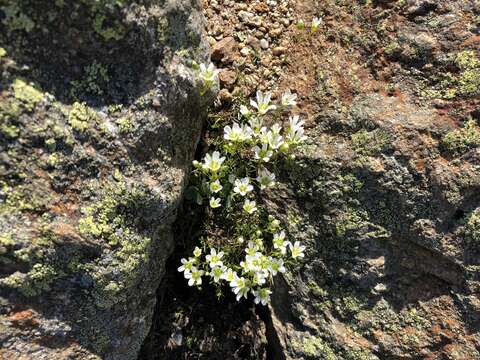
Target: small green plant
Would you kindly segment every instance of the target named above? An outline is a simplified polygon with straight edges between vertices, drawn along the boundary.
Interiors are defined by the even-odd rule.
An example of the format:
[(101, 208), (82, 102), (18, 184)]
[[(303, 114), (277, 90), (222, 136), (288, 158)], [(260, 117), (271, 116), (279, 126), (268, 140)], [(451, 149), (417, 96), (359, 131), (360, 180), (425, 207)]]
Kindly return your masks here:
[(230, 288), (236, 296), (237, 301), (253, 293), (255, 303), (267, 304), (270, 300), (270, 287), (276, 274), (286, 272), (285, 266), (304, 256), (305, 247), (298, 241), (292, 242), (287, 239), (287, 231), (283, 229), (279, 220), (268, 214), (268, 207), (262, 203), (262, 192), (276, 185), (274, 170), (277, 162), (286, 157), (293, 159), (292, 151), (306, 139), (302, 122), (297, 115), (290, 117), (287, 126), (283, 129), (279, 122), (267, 127), (267, 120), (280, 119), (287, 109), (296, 104), (296, 95), (287, 92), (282, 96), (278, 105), (271, 104), (271, 93), (264, 94), (258, 90), (255, 100), (250, 100), (251, 109), (243, 104), (240, 108), (237, 121), (223, 128), (223, 137), (219, 139), (213, 152), (206, 154), (201, 162), (194, 161), (194, 183), (190, 190), (194, 195), (189, 197), (203, 204), (207, 199), (209, 219), (206, 224), (206, 235), (200, 238), (200, 245), (196, 247), (191, 257), (181, 259), (182, 264), (178, 269), (188, 281), (189, 286), (201, 286), (205, 278), (216, 286), (219, 294), (226, 288)]

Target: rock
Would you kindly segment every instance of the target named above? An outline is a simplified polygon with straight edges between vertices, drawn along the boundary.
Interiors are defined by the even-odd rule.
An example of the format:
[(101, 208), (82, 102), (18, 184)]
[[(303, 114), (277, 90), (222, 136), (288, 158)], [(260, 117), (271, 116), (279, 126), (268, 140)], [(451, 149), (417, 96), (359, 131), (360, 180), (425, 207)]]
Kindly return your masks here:
[[(2, 22), (0, 41), (7, 50), (9, 61), (1, 60), (0, 137), (0, 199), (0, 357), (7, 359), (99, 359), (134, 360), (149, 329), (156, 300), (155, 293), (164, 273), (165, 263), (173, 248), (172, 226), (183, 192), (208, 105), (213, 99), (216, 86), (201, 97), (191, 64), (209, 62), (207, 44), (202, 36), (203, 20), (200, 8), (185, 0), (173, 0), (160, 5), (148, 6), (141, 2), (129, 1), (127, 6), (107, 6), (108, 2), (62, 2), (62, 6), (54, 6), (48, 1), (14, 3), (17, 12), (25, 15), (23, 26)], [(196, 58), (175, 55), (179, 48)], [(49, 7), (49, 17), (43, 17), (41, 9)]]
[(260, 47), (265, 50), (268, 49), (269, 45), (268, 41), (265, 39), (261, 39), (260, 42)]
[[(309, 142), (314, 147), (297, 158), (295, 173), (280, 191), (284, 195), (270, 209), (275, 217), (288, 221), (284, 214), (285, 205), (289, 208), (289, 216), (298, 218), (298, 225), (289, 226), (291, 237), (307, 245), (310, 252), (300, 269), (288, 274), (276, 283), (272, 296), (272, 323), (276, 333), (270, 338), (279, 339), (274, 355), (283, 354), (284, 358), (300, 359), (302, 353), (313, 354), (320, 350), (338, 354), (347, 354), (357, 348), (367, 358), (377, 359), (378, 348), (382, 358), (413, 356), (437, 358), (450, 351), (435, 334), (445, 318), (449, 318), (448, 332), (455, 329), (454, 336), (449, 338), (461, 358), (478, 358), (475, 340), (470, 340), (470, 331), (463, 318), (462, 309), (470, 306), (472, 295), (478, 288), (478, 271), (470, 266), (479, 262), (465, 255), (475, 251), (463, 240), (464, 234), (480, 233), (479, 221), (475, 220), (478, 200), (470, 195), (480, 192), (480, 169), (471, 169), (471, 164), (463, 163), (460, 169), (439, 156), (439, 144), (434, 140), (452, 128), (449, 120), (431, 109), (423, 108), (406, 98), (401, 99), (373, 94), (355, 97), (348, 113), (331, 117), (332, 125), (353, 130), (352, 143), (337, 140), (333, 143), (312, 129)], [(395, 339), (387, 324), (397, 323), (397, 331), (410, 331), (418, 338), (413, 346), (406, 339)], [(310, 189), (302, 195), (302, 205), (296, 207), (299, 188)], [(466, 285), (468, 276), (476, 276), (475, 285)], [(458, 180), (458, 171), (470, 180)], [(319, 334), (329, 333), (328, 340)], [(339, 298), (331, 291), (340, 291)]]
[(230, 90), (233, 89), (237, 76), (236, 72), (233, 70), (224, 70), (220, 72), (219, 77), (220, 84), (221, 86)]
[(221, 89), (218, 94), (218, 97), (222, 103), (226, 104), (231, 103), (231, 102), (233, 99), (233, 97), (231, 93), (226, 89)]
[(273, 55), (278, 56), (283, 55), (286, 51), (287, 50), (286, 48), (282, 46), (279, 46), (272, 49), (272, 51)]
[(235, 57), (235, 55), (237, 48), (237, 43), (233, 37), (226, 37), (219, 41), (213, 45), (212, 50), (211, 56), (213, 61), (219, 61), (223, 63), (229, 63), (233, 61)]

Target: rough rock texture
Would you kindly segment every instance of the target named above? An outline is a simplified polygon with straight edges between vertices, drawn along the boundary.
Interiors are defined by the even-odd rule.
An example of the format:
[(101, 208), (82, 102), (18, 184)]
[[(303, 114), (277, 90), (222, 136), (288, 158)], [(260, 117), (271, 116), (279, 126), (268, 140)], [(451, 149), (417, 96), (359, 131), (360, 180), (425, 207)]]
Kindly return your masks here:
[(209, 94), (201, 96), (191, 69), (192, 61), (205, 62), (209, 55), (202, 37), (202, 16), (196, 0), (139, 1), (101, 0), (62, 1), (0, 0), (0, 346), (0, 358), (5, 359), (134, 359), (150, 326), (155, 300), (155, 291), (163, 275), (165, 262), (173, 247), (171, 229), (200, 132)]
[[(304, 265), (275, 283), (271, 322), (267, 322), (267, 337), (274, 346), (273, 359), (480, 359), (479, 241), (478, 208), (480, 204), (480, 133), (479, 120), (480, 70), (478, 28), (479, 3), (474, 1), (380, 1), (351, 3), (327, 1), (301, 4), (314, 14), (323, 16), (324, 22), (318, 41), (308, 38), (292, 57), (292, 72), (297, 74), (296, 90), (303, 96), (305, 114), (310, 117), (309, 143), (294, 162), (285, 163), (281, 189), (270, 193), (271, 206), (289, 224), (291, 238), (305, 242), (308, 251)], [(311, 52), (331, 57), (311, 58)], [(312, 66), (318, 75), (312, 84)]]

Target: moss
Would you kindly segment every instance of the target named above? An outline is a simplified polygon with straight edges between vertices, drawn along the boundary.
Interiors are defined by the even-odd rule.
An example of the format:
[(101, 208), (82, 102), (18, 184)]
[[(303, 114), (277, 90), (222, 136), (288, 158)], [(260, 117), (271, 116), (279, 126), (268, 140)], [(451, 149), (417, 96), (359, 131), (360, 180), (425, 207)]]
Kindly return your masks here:
[(341, 215), (338, 218), (335, 225), (336, 229), (337, 236), (341, 237), (346, 236), (348, 232), (360, 229), (365, 223), (369, 218), (367, 211), (351, 209), (346, 211)]
[(70, 90), (70, 95), (75, 99), (81, 98), (87, 94), (92, 95), (99, 96), (103, 95), (107, 87), (110, 80), (108, 73), (108, 69), (103, 65), (95, 61), (89, 65), (84, 68), (84, 75), (80, 81), (76, 80), (70, 82), (71, 89)]
[(75, 102), (72, 107), (71, 111), (69, 113), (68, 118), (68, 122), (72, 128), (80, 132), (84, 131), (98, 121), (96, 113), (92, 110), (84, 103)]
[(445, 135), (442, 142), (444, 147), (452, 154), (456, 156), (462, 155), (471, 149), (480, 146), (480, 130), (473, 119), (469, 119), (465, 124), (463, 128), (452, 131)]
[(95, 15), (94, 24), (94, 28), (95, 32), (101, 36), (105, 41), (116, 40), (121, 40), (125, 35), (126, 28), (118, 21), (114, 21), (114, 26), (104, 26), (108, 21), (106, 14), (100, 14)]
[(354, 149), (358, 154), (366, 156), (373, 156), (378, 154), (385, 150), (386, 150), (392, 139), (392, 136), (388, 133), (379, 129), (377, 129), (369, 132), (365, 130), (362, 130), (352, 135), (351, 138)]
[(32, 111), (38, 102), (42, 100), (44, 96), (43, 93), (32, 86), (28, 84), (22, 79), (16, 78), (13, 83), (12, 86), (14, 92), (14, 96), (16, 99), (21, 101), (23, 105), (27, 110)]
[(14, 31), (19, 30), (28, 32), (32, 31), (35, 26), (34, 21), (30, 17), (23, 13), (21, 8), (15, 3), (5, 6), (0, 8), (4, 12), (5, 16), (2, 21), (5, 25), (9, 31)]
[(480, 208), (478, 208), (470, 214), (465, 226), (465, 238), (468, 242), (473, 243), (480, 245)]

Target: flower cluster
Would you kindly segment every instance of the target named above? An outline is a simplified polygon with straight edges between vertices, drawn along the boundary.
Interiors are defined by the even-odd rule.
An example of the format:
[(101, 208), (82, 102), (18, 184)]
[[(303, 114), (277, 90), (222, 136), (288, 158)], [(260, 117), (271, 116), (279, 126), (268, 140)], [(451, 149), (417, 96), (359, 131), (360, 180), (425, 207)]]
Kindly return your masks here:
[[(310, 27), (311, 32), (314, 33), (318, 31), (318, 27), (322, 24), (323, 20), (322, 18), (314, 17), (312, 20)], [(297, 27), (299, 30), (303, 30), (305, 28), (305, 24), (304, 20), (300, 19), (297, 23)]]
[[(222, 238), (213, 243), (207, 236), (201, 239), (202, 247), (196, 247), (191, 257), (181, 260), (182, 264), (177, 270), (183, 273), (190, 286), (201, 286), (206, 279), (218, 286), (227, 286), (232, 290), (238, 300), (252, 294), (255, 302), (265, 305), (269, 302), (271, 292), (270, 287), (276, 274), (285, 272), (285, 265), (304, 256), (305, 247), (298, 241), (289, 241), (285, 230), (281, 229), (280, 221), (268, 214), (262, 202), (261, 192), (276, 185), (275, 162), (288, 154), (306, 139), (302, 122), (298, 115), (290, 116), (285, 124), (277, 123), (271, 124), (271, 118), (277, 118), (296, 105), (296, 95), (288, 91), (281, 96), (277, 104), (272, 104), (272, 94), (258, 91), (255, 98), (250, 101), (250, 108), (245, 105), (240, 106), (238, 120), (224, 127), (221, 145), (214, 151), (206, 154), (202, 161), (194, 161), (194, 172), (197, 183), (196, 189), (199, 198), (208, 200), (212, 218), (219, 219), (217, 226), (224, 226)], [(221, 223), (228, 221), (235, 222), (229, 225)]]

